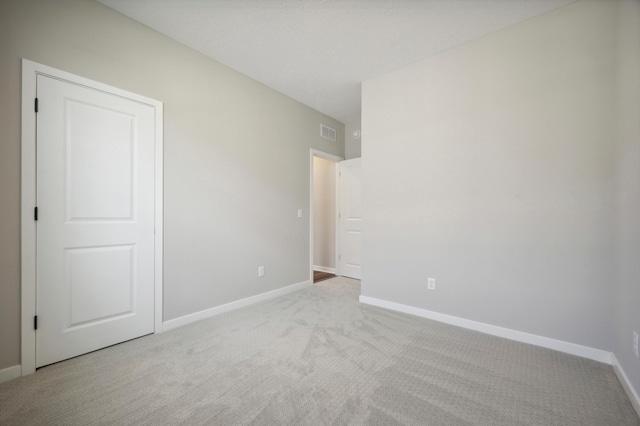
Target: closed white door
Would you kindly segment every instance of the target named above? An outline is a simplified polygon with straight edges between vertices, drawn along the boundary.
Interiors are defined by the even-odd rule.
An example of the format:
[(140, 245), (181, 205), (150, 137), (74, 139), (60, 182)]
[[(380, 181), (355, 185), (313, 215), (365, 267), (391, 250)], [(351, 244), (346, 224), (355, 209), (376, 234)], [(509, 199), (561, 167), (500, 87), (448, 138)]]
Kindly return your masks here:
[(340, 211), (339, 216), (340, 220), (339, 255), (339, 271), (340, 275), (358, 279), (361, 279), (361, 252), (362, 222), (361, 179), (361, 158), (346, 160), (339, 163), (340, 171), (339, 183), (340, 199)]
[(37, 296), (36, 367), (42, 366), (154, 332), (154, 110), (152, 106), (106, 92), (39, 75), (37, 79), (38, 112), (37, 117)]

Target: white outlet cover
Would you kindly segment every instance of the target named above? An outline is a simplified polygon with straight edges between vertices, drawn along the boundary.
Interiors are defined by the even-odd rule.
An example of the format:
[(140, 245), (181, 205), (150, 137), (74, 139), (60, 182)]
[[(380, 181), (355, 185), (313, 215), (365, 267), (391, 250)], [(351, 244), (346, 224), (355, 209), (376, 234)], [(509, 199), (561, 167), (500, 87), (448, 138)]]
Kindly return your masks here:
[(639, 337), (638, 333), (634, 331), (633, 334), (633, 350), (636, 357), (639, 357)]
[(302, 209), (298, 209), (297, 214), (298, 218), (302, 218)]
[(258, 269), (258, 276), (260, 277), (264, 276), (264, 266), (260, 266)]
[(435, 290), (436, 288), (436, 282), (435, 278), (428, 278), (428, 289), (431, 290)]

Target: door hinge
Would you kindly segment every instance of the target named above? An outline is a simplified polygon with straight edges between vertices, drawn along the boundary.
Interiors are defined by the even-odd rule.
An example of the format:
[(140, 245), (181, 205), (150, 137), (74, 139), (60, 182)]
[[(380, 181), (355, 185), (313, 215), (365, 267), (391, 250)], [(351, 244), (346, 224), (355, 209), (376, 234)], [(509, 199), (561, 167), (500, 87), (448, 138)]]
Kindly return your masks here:
[(38, 316), (36, 316), (38, 315), (34, 316), (34, 330), (37, 330), (38, 328)]
[(35, 98), (35, 111), (37, 114), (39, 109), (38, 106), (38, 98)]
[(37, 221), (38, 219), (38, 207), (35, 207), (34, 210), (34, 220)]

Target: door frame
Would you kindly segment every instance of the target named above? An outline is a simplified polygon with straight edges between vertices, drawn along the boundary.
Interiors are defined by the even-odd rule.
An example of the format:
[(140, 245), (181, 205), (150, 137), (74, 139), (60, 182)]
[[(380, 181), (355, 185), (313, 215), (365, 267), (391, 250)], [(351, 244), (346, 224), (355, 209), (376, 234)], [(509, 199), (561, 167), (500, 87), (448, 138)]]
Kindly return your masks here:
[(339, 271), (337, 262), (338, 258), (338, 249), (339, 245), (338, 236), (338, 215), (339, 209), (338, 200), (339, 202), (338, 189), (339, 185), (338, 180), (338, 163), (345, 159), (338, 156), (314, 149), (310, 149), (310, 181), (309, 213), (310, 243), (310, 262), (309, 260), (310, 281), (313, 285), (314, 259), (314, 237), (313, 198), (314, 174), (313, 160), (315, 156), (332, 161), (336, 162), (336, 173), (335, 210), (334, 214), (336, 222), (335, 249), (335, 253), (336, 275), (339, 275)]
[(35, 373), (36, 359), (36, 334), (34, 328), (34, 317), (36, 313), (37, 298), (36, 255), (37, 251), (36, 224), (33, 216), (36, 205), (37, 185), (36, 148), (36, 115), (34, 109), (37, 85), (37, 76), (41, 75), (112, 94), (152, 106), (155, 110), (155, 147), (154, 170), (155, 175), (154, 226), (154, 333), (162, 332), (163, 249), (163, 103), (158, 101), (22, 58), (21, 155), (21, 372), (22, 376)]

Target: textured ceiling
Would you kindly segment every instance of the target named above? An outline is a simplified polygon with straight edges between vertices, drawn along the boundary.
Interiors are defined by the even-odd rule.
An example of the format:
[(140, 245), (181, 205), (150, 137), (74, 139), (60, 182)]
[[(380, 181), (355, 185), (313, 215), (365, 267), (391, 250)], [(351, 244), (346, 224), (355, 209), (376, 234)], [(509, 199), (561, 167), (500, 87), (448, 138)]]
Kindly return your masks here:
[(220, 62), (344, 123), (356, 122), (360, 117), (360, 82), (411, 63), (456, 45), (469, 41), (569, 3), (576, 0), (98, 0), (104, 4)]

